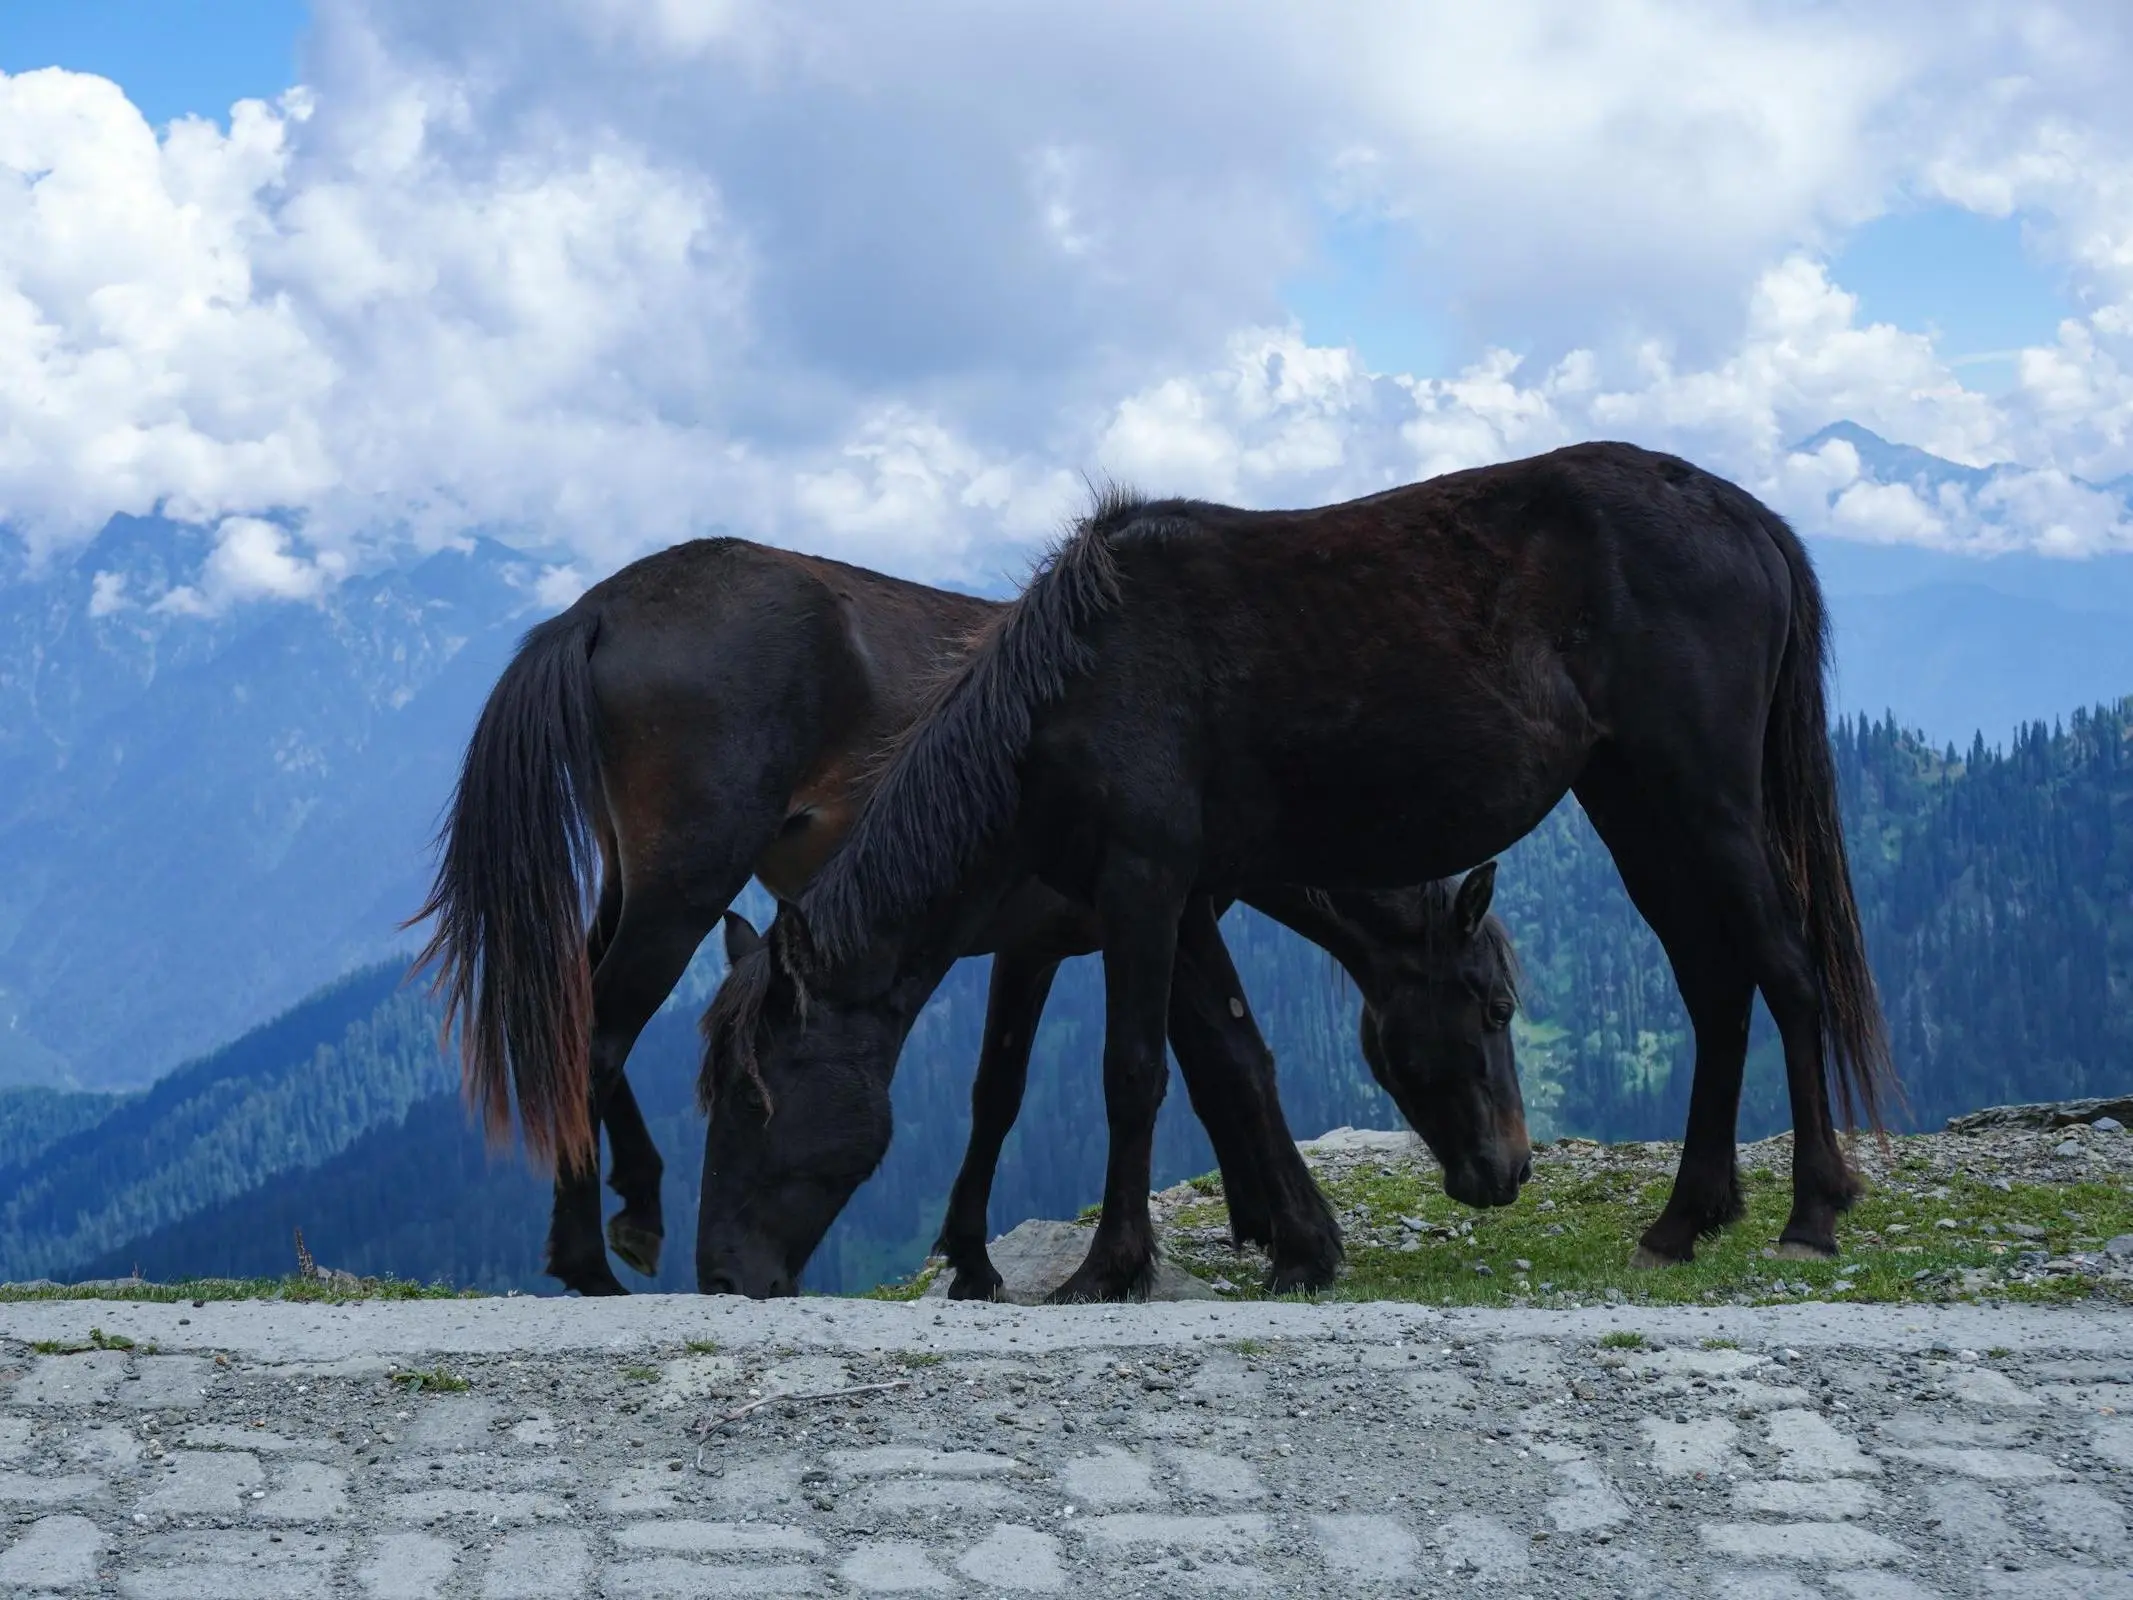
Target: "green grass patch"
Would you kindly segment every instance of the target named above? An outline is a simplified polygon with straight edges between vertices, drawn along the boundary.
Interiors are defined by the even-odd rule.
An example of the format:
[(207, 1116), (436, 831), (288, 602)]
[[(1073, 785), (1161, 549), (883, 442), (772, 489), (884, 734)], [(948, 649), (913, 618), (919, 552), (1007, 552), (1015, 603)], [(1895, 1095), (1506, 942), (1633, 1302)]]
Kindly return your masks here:
[(894, 1353), (893, 1359), (906, 1368), (923, 1368), (943, 1365), (946, 1359), (944, 1354), (938, 1352), (905, 1350)]
[(441, 1393), (461, 1393), (471, 1389), (471, 1382), (440, 1365), (431, 1369), (418, 1371), (397, 1371), (387, 1374), (390, 1380), (405, 1386), (412, 1392)]
[(1632, 1330), (1615, 1330), (1604, 1334), (1598, 1342), (1601, 1348), (1630, 1350), (1643, 1349), (1647, 1343), (1643, 1333)]
[(1714, 1351), (1721, 1350), (1738, 1350), (1740, 1346), (1737, 1340), (1725, 1337), (1709, 1337), (1700, 1341), (1700, 1347), (1706, 1350)]
[(639, 1382), (656, 1382), (661, 1376), (659, 1369), (655, 1367), (642, 1365), (634, 1365), (623, 1369), (622, 1376), (627, 1379)]
[(692, 1355), (705, 1356), (718, 1354), (719, 1346), (716, 1341), (705, 1339), (691, 1339), (684, 1342), (685, 1353)]
[[(1362, 1166), (1321, 1180), (1328, 1198), (1346, 1222), (1347, 1265), (1326, 1298), (1476, 1305), (1589, 1303), (1608, 1299), (1637, 1304), (1781, 1303), (1805, 1299), (1914, 1304), (1983, 1297), (2023, 1302), (2059, 1302), (2127, 1292), (2078, 1274), (2047, 1275), (2037, 1270), (2043, 1259), (2096, 1248), (2113, 1235), (2133, 1231), (2133, 1187), (2107, 1181), (2060, 1185), (2015, 1183), (2008, 1190), (1908, 1160), (1839, 1222), (1840, 1257), (1832, 1261), (1776, 1259), (1771, 1255), (1791, 1204), (1789, 1175), (1760, 1166), (1743, 1173), (1744, 1220), (1699, 1245), (1695, 1263), (1655, 1272), (1628, 1265), (1636, 1240), (1665, 1203), (1672, 1177), (1649, 1162), (1627, 1162), (1597, 1171), (1543, 1164), (1516, 1205), (1487, 1211), (1468, 1210), (1444, 1195), (1434, 1168)], [(1225, 1276), (1237, 1287), (1232, 1299), (1264, 1299), (1255, 1279), (1225, 1247), (1171, 1241), (1179, 1263), (1205, 1278)], [(1188, 1206), (1179, 1224), (1205, 1227), (1220, 1223), (1220, 1203)], [(1405, 1218), (1423, 1224), (1419, 1232), (1389, 1226)], [(2014, 1224), (2042, 1231), (2036, 1238), (2014, 1234)]]
[[(38, 1354), (51, 1355), (71, 1355), (97, 1350), (133, 1351), (137, 1342), (125, 1335), (105, 1333), (100, 1327), (91, 1327), (87, 1341), (45, 1340), (34, 1341), (30, 1347)], [(149, 1345), (149, 1353), (154, 1353), (155, 1346)]]

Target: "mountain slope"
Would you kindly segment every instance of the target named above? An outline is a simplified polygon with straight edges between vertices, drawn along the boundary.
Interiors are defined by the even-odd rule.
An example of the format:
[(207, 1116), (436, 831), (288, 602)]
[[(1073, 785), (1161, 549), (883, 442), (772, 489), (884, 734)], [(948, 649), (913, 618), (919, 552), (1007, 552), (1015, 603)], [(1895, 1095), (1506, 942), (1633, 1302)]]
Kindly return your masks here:
[(48, 1142), (20, 1164), (0, 1171), (0, 1279), (43, 1276), (220, 1201), (246, 1193), (277, 1173), (317, 1166), (373, 1127), (450, 1086), (452, 1074), (437, 1045), (437, 1012), (425, 996), (399, 991), (400, 968), (387, 964), (358, 972), (221, 1050), (178, 1070), (76, 1133)]

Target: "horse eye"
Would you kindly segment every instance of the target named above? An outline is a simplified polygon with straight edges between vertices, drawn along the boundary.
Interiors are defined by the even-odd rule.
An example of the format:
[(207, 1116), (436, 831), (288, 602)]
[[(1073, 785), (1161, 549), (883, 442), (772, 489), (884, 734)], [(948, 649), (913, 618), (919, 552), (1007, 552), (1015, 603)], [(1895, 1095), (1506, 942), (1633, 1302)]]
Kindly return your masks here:
[(1490, 1004), (1485, 1015), (1491, 1029), (1500, 1030), (1509, 1026), (1514, 1013), (1514, 1007), (1509, 1001), (1500, 999)]

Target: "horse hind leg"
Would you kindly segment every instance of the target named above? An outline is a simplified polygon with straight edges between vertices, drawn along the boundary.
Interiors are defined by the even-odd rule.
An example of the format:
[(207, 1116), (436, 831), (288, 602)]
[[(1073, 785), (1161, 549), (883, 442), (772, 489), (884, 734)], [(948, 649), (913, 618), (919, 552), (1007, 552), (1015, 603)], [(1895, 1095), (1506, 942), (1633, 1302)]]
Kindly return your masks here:
[(1680, 833), (1663, 811), (1628, 787), (1604, 756), (1577, 789), (1580, 801), (1615, 861), (1629, 896), (1665, 949), (1694, 1034), (1695, 1052), (1688, 1121), (1675, 1182), (1659, 1217), (1647, 1228), (1633, 1254), (1631, 1264), (1647, 1269), (1693, 1261), (1696, 1244), (1738, 1220), (1746, 1210), (1737, 1167), (1735, 1138), (1754, 985), (1717, 911), (1682, 851)]
[(613, 1185), (626, 1204), (603, 1239), (597, 1168), (557, 1175), (546, 1269), (570, 1288), (587, 1295), (626, 1293), (606, 1259), (610, 1242), (632, 1266), (656, 1268), (664, 1229), (659, 1193), (662, 1166), (622, 1072), (638, 1035), (683, 973), (695, 950), (747, 877), (744, 865), (731, 883), (709, 876), (639, 872), (625, 889), (622, 908), (593, 979), (593, 1024), (591, 1033), (592, 1111), (596, 1122), (605, 1126), (615, 1169)]

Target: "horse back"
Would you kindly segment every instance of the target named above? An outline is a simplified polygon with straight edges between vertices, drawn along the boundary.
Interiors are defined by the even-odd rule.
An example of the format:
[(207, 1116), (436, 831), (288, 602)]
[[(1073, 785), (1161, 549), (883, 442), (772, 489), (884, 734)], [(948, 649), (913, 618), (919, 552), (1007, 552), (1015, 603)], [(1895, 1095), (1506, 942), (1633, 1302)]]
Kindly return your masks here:
[(878, 752), (920, 712), (938, 676), (960, 660), (999, 606), (840, 563), (733, 538), (682, 543), (627, 566), (580, 599), (600, 616), (592, 666), (600, 717), (603, 776), (619, 830), (648, 840), (765, 808), (783, 820), (758, 863), (758, 874), (777, 891), (796, 893), (842, 835), (865, 792)]
[[(1212, 881), (1242, 882), (1274, 872), (1321, 884), (1419, 881), (1463, 870), (1522, 836), (1563, 796), (1600, 740), (1675, 666), (1746, 649), (1774, 675), (1785, 615), (1783, 566), (1758, 528), (1762, 509), (1741, 491), (1682, 461), (1624, 445), (1597, 445), (1455, 474), (1322, 509), (1260, 512), (1178, 502), (1115, 537), (1121, 601), (1091, 638), (1100, 664), (1065, 701), (1044, 739), (1061, 771), (1104, 776), (1076, 805), (1189, 807), (1166, 824), (1196, 836)], [(1179, 771), (1188, 789), (1124, 775)]]

